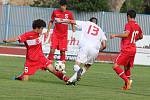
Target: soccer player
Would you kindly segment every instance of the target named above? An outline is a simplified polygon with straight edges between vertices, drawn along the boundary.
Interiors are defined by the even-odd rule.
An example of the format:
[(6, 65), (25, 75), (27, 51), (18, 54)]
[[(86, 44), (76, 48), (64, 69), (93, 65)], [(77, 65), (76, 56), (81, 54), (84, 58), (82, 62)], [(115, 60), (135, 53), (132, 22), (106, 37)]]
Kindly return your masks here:
[[(48, 58), (49, 59), (53, 61), (54, 57), (54, 54), (56, 49), (60, 50), (60, 60), (64, 62), (65, 62), (66, 58), (65, 60), (65, 51), (67, 50), (68, 32), (68, 24), (70, 24), (70, 20), (74, 20), (74, 18), (72, 12), (71, 12), (67, 10), (66, 11), (67, 4), (66, 0), (60, 0), (60, 9), (58, 9), (54, 10), (51, 16), (51, 19), (48, 26), (48, 32), (47, 32), (48, 34), (51, 28), (53, 23), (55, 23), (54, 27), (53, 32), (51, 35), (51, 45), (50, 49), (51, 47), (50, 52)], [(72, 31), (75, 32), (75, 27), (73, 23), (71, 24), (72, 28)]]
[(33, 21), (32, 26), (33, 30), (28, 32), (26, 32), (14, 38), (6, 39), (8, 40), (3, 40), (3, 42), (7, 43), (19, 41), (20, 43), (24, 43), (27, 49), (25, 65), (24, 66), (24, 70), (23, 74), (20, 75), (14, 78), (17, 80), (29, 80), (29, 76), (34, 74), (38, 69), (47, 70), (50, 72), (51, 72), (60, 79), (66, 81), (69, 79), (69, 78), (62, 73), (63, 72), (56, 71), (54, 67), (52, 65), (52, 61), (48, 60), (44, 55), (42, 51), (42, 48), (40, 36), (44, 27), (46, 27), (46, 23), (42, 20), (40, 19), (38, 19)]
[[(81, 76), (89, 69), (94, 62), (99, 53), (99, 51), (101, 51), (105, 49), (106, 47), (106, 39), (107, 41), (105, 34), (102, 30), (97, 24), (96, 26), (97, 22), (97, 18), (93, 17), (88, 21), (84, 22), (80, 22), (76, 21), (77, 26), (81, 28), (82, 30), (81, 37), (79, 41), (79, 50), (75, 64), (73, 68), (75, 72), (73, 76), (70, 78), (66, 84), (67, 85), (73, 85), (71, 84), (75, 85), (75, 82), (79, 81)], [(83, 67), (81, 67), (81, 64), (83, 64)]]
[[(133, 68), (134, 59), (136, 52), (136, 47), (135, 42), (138, 40), (143, 38), (143, 36), (142, 31), (140, 27), (135, 20), (136, 14), (137, 13), (133, 10), (128, 10), (127, 13), (127, 18), (128, 22), (125, 26), (125, 30), (124, 33), (120, 34), (111, 34), (110, 36), (111, 40), (113, 38), (121, 38), (121, 49), (120, 53), (116, 59), (114, 63), (113, 69), (119, 76), (120, 77), (124, 80), (125, 84), (122, 89), (125, 90), (127, 90), (131, 88), (132, 80), (130, 79), (131, 73), (131, 68)], [(122, 67), (119, 66), (124, 66), (124, 70), (120, 68)]]

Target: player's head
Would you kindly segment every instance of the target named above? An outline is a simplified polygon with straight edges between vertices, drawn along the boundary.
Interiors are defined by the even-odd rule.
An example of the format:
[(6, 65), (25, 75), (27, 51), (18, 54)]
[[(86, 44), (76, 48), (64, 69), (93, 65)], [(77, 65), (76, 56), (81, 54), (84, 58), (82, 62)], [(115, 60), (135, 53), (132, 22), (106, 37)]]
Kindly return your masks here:
[(46, 27), (46, 22), (45, 21), (41, 19), (36, 19), (38, 20), (34, 20), (32, 24), (32, 27), (35, 31), (36, 29), (38, 33), (42, 33), (43, 28)]
[(60, 0), (59, 5), (60, 3), (60, 9), (63, 11), (65, 11), (67, 7), (67, 1), (65, 0)]
[(135, 19), (136, 15), (136, 11), (134, 10), (128, 10), (127, 13), (127, 17)]
[(97, 24), (97, 20), (98, 22), (97, 18), (93, 17), (89, 19), (89, 21), (94, 23)]

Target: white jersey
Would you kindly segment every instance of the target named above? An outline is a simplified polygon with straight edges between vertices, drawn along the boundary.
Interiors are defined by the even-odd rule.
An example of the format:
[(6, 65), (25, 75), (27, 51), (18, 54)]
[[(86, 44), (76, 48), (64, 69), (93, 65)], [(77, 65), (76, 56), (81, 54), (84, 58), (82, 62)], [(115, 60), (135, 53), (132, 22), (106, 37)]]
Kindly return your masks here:
[(79, 47), (82, 46), (87, 46), (96, 48), (98, 51), (100, 48), (102, 39), (103, 40), (107, 40), (105, 34), (99, 26), (92, 22), (88, 21), (76, 21), (77, 27), (81, 29), (82, 31), (81, 36), (79, 42)]

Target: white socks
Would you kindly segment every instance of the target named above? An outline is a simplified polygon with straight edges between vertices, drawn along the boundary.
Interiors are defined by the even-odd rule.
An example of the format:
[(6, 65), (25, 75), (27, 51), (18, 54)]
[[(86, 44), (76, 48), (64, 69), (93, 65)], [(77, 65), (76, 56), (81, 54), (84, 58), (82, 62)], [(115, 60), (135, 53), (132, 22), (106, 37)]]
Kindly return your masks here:
[[(80, 67), (78, 65), (74, 65), (73, 71), (74, 70), (75, 71), (74, 75), (67, 81), (71, 82), (75, 82), (77, 79), (77, 72), (79, 71)], [(86, 71), (85, 67), (82, 68), (83, 70), (81, 74), (81, 77)]]
[(86, 71), (85, 67), (82, 68), (83, 70), (81, 74), (81, 77)]
[(74, 65), (73, 69), (75, 72), (79, 72), (77, 71), (81, 68), (77, 65)]
[(71, 82), (75, 82), (77, 79), (77, 72), (75, 72), (73, 76), (67, 81)]

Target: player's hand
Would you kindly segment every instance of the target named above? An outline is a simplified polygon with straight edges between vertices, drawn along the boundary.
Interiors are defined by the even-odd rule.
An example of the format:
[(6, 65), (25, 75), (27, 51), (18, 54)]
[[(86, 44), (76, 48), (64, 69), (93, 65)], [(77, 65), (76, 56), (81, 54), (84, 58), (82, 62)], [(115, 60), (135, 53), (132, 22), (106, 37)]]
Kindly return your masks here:
[(72, 29), (73, 35), (76, 30), (74, 29)]
[(73, 31), (71, 37), (72, 39), (75, 38), (75, 33)]
[(111, 34), (110, 37), (110, 39), (112, 39), (116, 37), (116, 35), (115, 34)]

